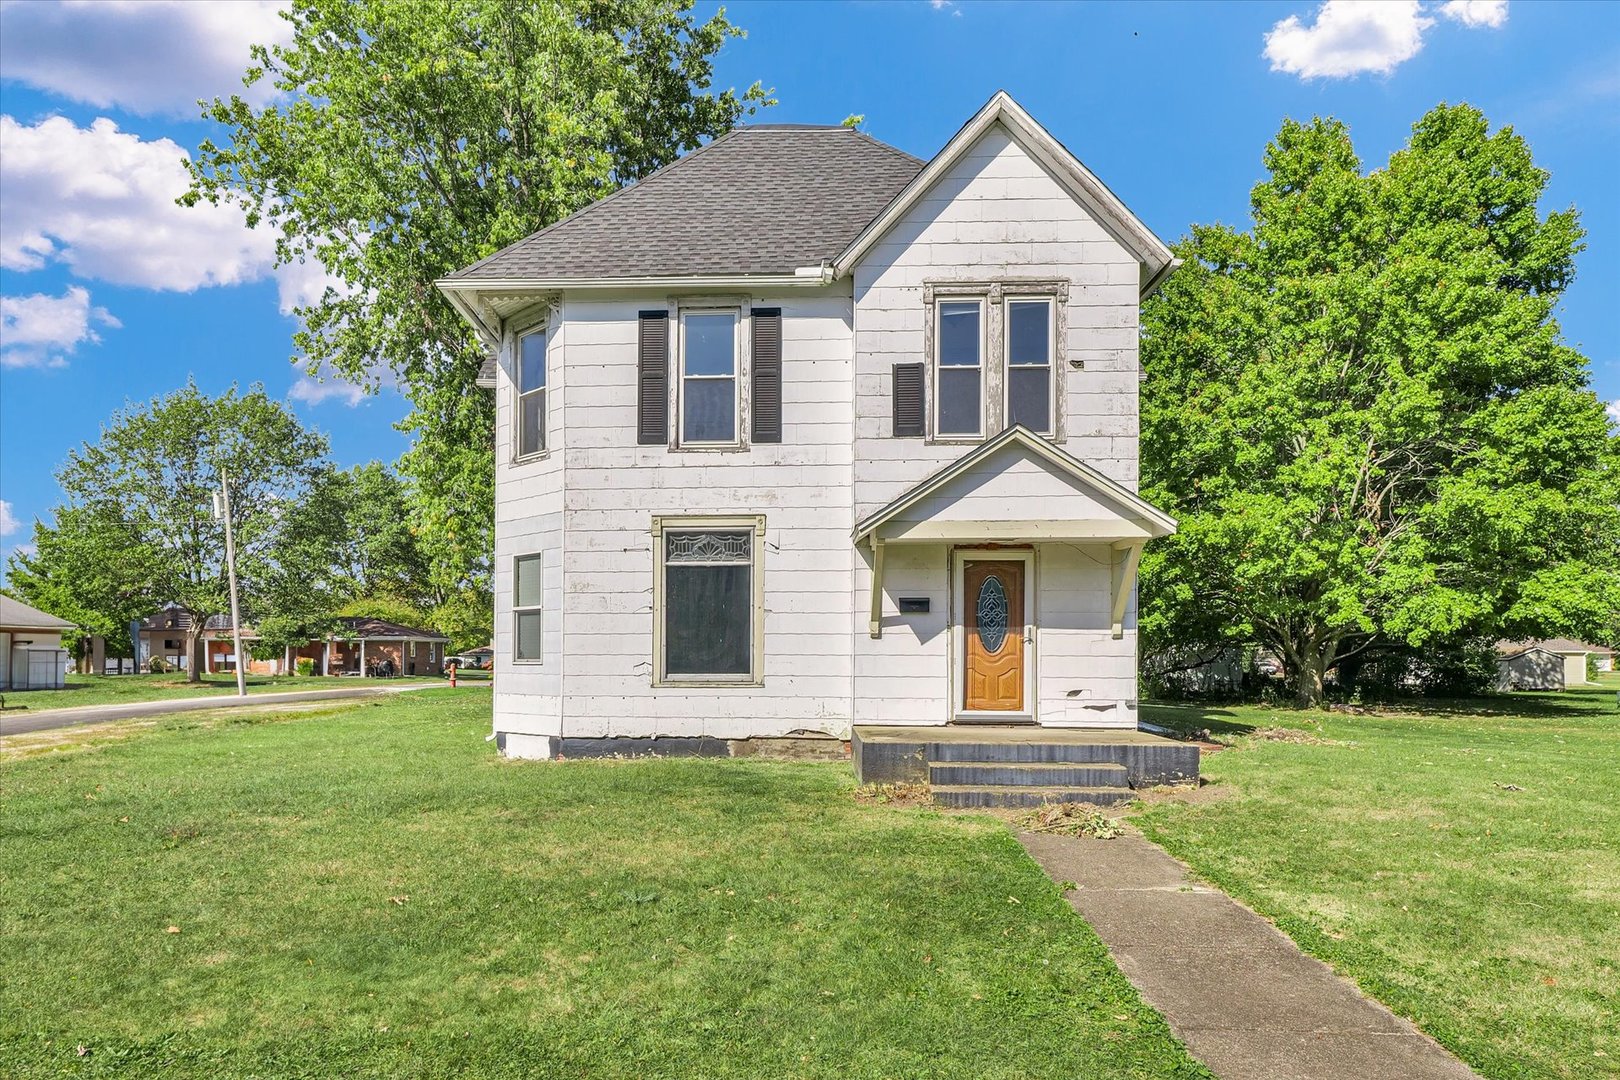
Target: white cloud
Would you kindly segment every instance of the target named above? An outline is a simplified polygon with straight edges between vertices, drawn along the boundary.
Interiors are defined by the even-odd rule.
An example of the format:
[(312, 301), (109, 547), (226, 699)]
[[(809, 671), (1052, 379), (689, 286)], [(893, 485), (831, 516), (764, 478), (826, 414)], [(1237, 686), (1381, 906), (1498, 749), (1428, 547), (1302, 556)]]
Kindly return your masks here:
[(6, 78), (101, 108), (119, 107), (135, 113), (196, 116), (198, 100), (237, 93), (259, 106), (275, 94), (263, 81), (248, 92), (241, 84), (253, 44), (285, 44), (291, 40), (291, 25), (278, 15), (285, 5), (265, 0), (235, 0), (229, 3), (182, 0), (8, 0), (0, 5), (0, 68)]
[(1446, 0), (1438, 9), (1439, 14), (1446, 18), (1459, 22), (1470, 28), (1500, 28), (1507, 20), (1508, 0)]
[(1620, 424), (1620, 397), (1608, 403), (1606, 411), (1611, 419)]
[(1308, 77), (1345, 77), (1365, 72), (1388, 73), (1421, 50), (1424, 31), (1433, 24), (1415, 0), (1327, 0), (1317, 10), (1314, 24), (1306, 26), (1296, 14), (1276, 23), (1265, 36), (1265, 54), (1273, 69)]
[(358, 406), (367, 396), (365, 388), (345, 379), (323, 366), (315, 375), (301, 374), (289, 391), (289, 398), (312, 405), (318, 405), (328, 401), (335, 400), (351, 408)]
[(1341, 78), (1369, 72), (1387, 74), (1419, 53), (1436, 14), (1470, 28), (1499, 28), (1507, 22), (1507, 0), (1449, 0), (1437, 7), (1426, 8), (1416, 0), (1326, 0), (1317, 8), (1314, 24), (1306, 25), (1297, 14), (1280, 21), (1266, 34), (1264, 54), (1274, 70), (1296, 74), (1304, 78)]
[(121, 323), (104, 308), (91, 305), (89, 291), (73, 284), (59, 297), (41, 294), (0, 298), (0, 367), (62, 366), (80, 343), (101, 341), (95, 325), (118, 328)]
[(11, 502), (4, 500), (0, 500), (0, 537), (8, 536), (21, 529), (21, 523), (14, 515)]
[(52, 262), (66, 263), (76, 275), (117, 284), (178, 291), (253, 281), (268, 274), (274, 261), (274, 237), (266, 230), (248, 230), (241, 209), (229, 205), (182, 207), (173, 201), (188, 188), (185, 150), (167, 138), (150, 141), (120, 130), (112, 120), (100, 117), (85, 129), (58, 115), (29, 126), (0, 115), (0, 267), (31, 271)]

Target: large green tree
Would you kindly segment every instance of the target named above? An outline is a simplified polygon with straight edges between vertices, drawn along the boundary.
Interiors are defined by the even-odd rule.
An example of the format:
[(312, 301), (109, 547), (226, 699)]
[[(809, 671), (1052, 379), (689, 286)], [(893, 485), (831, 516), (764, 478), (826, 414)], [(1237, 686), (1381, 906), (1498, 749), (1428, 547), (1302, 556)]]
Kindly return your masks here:
[(294, 0), (291, 44), (256, 51), (245, 82), (272, 84), (282, 94), (262, 109), (235, 97), (206, 104), (204, 116), (230, 130), (227, 142), (204, 141), (191, 166), (195, 185), (185, 199), (235, 202), (276, 229), (282, 262), (317, 261), (343, 283), (300, 310), (296, 345), (309, 366), (366, 384), (396, 378), (414, 407), (402, 425), (415, 439), (401, 465), (412, 487), (412, 519), (430, 554), (437, 589), (487, 608), (493, 528), (493, 403), (472, 385), (484, 351), (432, 282), (602, 197), (728, 129), (768, 98), (757, 84), (742, 92), (709, 93), (715, 55), (738, 30), (720, 13), (699, 22), (689, 0), (441, 0)]
[(1561, 632), (1614, 640), (1620, 616), (1620, 445), (1588, 383), (1588, 362), (1563, 342), (1554, 311), (1574, 272), (1583, 237), (1574, 209), (1543, 213), (1539, 207), (1548, 178), (1512, 129), (1496, 130), (1471, 106), (1440, 106), (1423, 117), (1384, 168), (1365, 172), (1343, 124), (1332, 120), (1285, 124), (1265, 152), (1266, 177), (1251, 192), (1251, 227), (1199, 226), (1178, 247), (1186, 263), (1143, 308), (1142, 492), (1180, 518), (1180, 533), (1151, 547), (1143, 565), (1141, 626), (1146, 649), (1256, 639), (1277, 650), (1302, 704), (1319, 701), (1329, 672), (1383, 648), (1426, 649), (1464, 640)]
[[(13, 559), (10, 583), (26, 597), (65, 599), (62, 609), (102, 632), (171, 602), (192, 616), (192, 657), (201, 655), (200, 640), (207, 618), (230, 613), (223, 520), (215, 518), (213, 499), (223, 471), (228, 480), (244, 622), (261, 621), (270, 627), (311, 621), (334, 604), (337, 555), (343, 543), (342, 517), (320, 511), (309, 495), (323, 487), (330, 470), (325, 437), (310, 431), (260, 387), (210, 398), (194, 385), (113, 414), (99, 440), (72, 451), (56, 475), (66, 500), (54, 511), (55, 526), (36, 526), (36, 554)], [(192, 663), (190, 678), (200, 678), (200, 665)]]

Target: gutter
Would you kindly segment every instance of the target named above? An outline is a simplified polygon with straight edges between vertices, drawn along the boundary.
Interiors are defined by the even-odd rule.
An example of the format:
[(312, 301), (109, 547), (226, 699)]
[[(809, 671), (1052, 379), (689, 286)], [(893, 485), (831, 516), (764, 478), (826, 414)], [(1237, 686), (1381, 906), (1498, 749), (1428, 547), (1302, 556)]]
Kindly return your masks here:
[(590, 278), (441, 278), (433, 284), (452, 297), (458, 293), (512, 291), (553, 291), (567, 289), (639, 290), (662, 288), (792, 288), (819, 287), (832, 281), (831, 267), (823, 266), (800, 268), (791, 274), (729, 275), (663, 275), (636, 277)]

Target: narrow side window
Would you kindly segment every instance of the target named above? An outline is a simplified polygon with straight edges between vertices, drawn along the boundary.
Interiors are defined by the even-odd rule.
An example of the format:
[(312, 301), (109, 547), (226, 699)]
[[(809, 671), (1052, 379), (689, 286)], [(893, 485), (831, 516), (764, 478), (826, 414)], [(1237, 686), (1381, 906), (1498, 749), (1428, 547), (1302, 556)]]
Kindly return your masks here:
[(545, 418), (546, 386), (547, 380), (546, 331), (541, 329), (520, 336), (518, 340), (517, 405), (515, 424), (517, 435), (517, 457), (523, 457), (544, 451), (546, 445)]
[(1007, 378), (1006, 397), (1008, 426), (1019, 424), (1038, 434), (1051, 435), (1055, 429), (1054, 414), (1053, 302), (1046, 298), (1008, 299), (1007, 304)]
[(513, 602), (514, 636), (513, 656), (515, 661), (538, 662), (542, 660), (542, 556), (538, 554), (516, 556), (513, 561)]
[(941, 301), (936, 306), (935, 435), (947, 437), (970, 437), (983, 435), (983, 302), (975, 299), (962, 301)]

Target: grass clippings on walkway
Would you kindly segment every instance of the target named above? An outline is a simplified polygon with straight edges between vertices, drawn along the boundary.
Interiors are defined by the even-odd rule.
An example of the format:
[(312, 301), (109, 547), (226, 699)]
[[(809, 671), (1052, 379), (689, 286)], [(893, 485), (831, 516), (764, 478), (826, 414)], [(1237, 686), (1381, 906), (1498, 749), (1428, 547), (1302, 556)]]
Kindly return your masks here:
[[(1521, 694), (1353, 714), (1256, 708), (1148, 707), (1152, 722), (1234, 738), (1234, 748), (1203, 757), (1203, 774), (1225, 798), (1155, 802), (1135, 819), (1147, 833), (1213, 883), (1275, 920), (1295, 941), (1423, 1028), (1488, 1078), (1592, 1078), (1620, 1076), (1620, 710), (1616, 707), (1617, 685), (1560, 694)], [(1250, 733), (1278, 728), (1311, 732), (1310, 739), (1249, 738)]]
[(1206, 1077), (1113, 966), (1100, 942), (997, 821), (856, 802), (847, 765), (697, 760), (544, 763), (501, 761), (487, 742), (488, 699), (430, 691), (306, 714), (253, 713), (253, 722), (189, 726), (178, 718), (113, 744), (0, 764), (0, 1055), (10, 1076), (363, 1077)]

